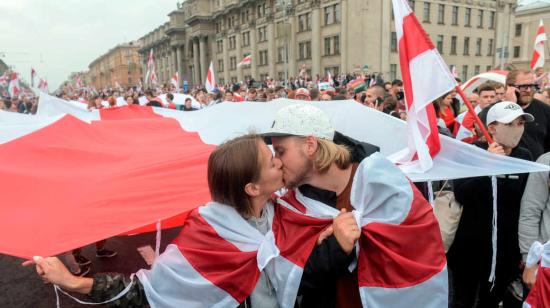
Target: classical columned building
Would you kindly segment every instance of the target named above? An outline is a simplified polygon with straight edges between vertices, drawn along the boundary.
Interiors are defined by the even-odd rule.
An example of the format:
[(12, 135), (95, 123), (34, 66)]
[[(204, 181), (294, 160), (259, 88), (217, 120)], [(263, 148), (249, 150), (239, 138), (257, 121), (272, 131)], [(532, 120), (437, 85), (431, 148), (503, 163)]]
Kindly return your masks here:
[[(253, 78), (259, 81), (268, 77), (282, 80), (287, 76), (296, 76), (303, 69), (311, 76), (361, 71), (368, 67), (369, 72), (381, 72), (389, 79), (400, 78), (398, 52), (391, 0), (251, 0), (186, 0), (169, 14), (170, 21), (140, 39), (143, 46), (140, 51), (145, 73), (149, 52), (153, 48), (160, 82), (165, 84), (176, 71), (191, 84), (203, 84), (211, 61), (214, 65), (218, 83), (229, 83)], [(468, 78), (475, 74), (509, 62), (508, 55), (505, 51), (509, 46), (510, 36), (506, 34), (511, 30), (515, 0), (410, 0), (410, 4), (425, 29), (449, 66), (455, 66), (462, 78)], [(236, 67), (246, 55), (252, 55), (251, 66)], [(159, 73), (159, 61), (170, 66)]]

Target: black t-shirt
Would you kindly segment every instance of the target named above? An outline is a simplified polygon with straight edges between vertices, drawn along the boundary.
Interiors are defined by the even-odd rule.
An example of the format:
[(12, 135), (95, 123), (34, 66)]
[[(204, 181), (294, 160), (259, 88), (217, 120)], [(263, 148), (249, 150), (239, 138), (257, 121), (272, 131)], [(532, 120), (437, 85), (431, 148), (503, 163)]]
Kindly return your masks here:
[(529, 150), (535, 160), (540, 156), (550, 150), (550, 106), (540, 101), (534, 99), (528, 107), (524, 109), (524, 112), (532, 114), (535, 118), (534, 122), (529, 123), (525, 123), (525, 131), (519, 144), (519, 145)]

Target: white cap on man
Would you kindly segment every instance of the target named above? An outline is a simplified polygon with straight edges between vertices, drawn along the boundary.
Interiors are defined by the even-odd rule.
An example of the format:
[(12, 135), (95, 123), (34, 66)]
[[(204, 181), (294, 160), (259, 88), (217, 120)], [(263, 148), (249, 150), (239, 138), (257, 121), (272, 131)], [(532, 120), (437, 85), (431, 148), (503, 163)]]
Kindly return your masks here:
[(503, 101), (491, 106), (487, 114), (486, 123), (488, 125), (494, 122), (500, 122), (498, 123), (508, 124), (512, 122), (519, 117), (523, 117), (527, 123), (535, 121), (533, 115), (524, 112), (522, 108), (517, 104), (513, 102), (507, 101)]
[(262, 135), (266, 137), (289, 136), (313, 136), (324, 139), (333, 140), (335, 132), (335, 130), (326, 114), (319, 108), (310, 105), (300, 104), (286, 106), (278, 110), (274, 121), (270, 130)]

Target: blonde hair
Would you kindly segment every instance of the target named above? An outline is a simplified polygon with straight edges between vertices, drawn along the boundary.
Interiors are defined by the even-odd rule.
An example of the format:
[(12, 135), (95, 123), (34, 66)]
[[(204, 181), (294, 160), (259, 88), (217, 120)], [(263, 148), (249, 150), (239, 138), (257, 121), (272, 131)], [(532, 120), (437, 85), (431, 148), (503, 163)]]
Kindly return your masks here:
[(314, 162), (314, 166), (317, 172), (321, 174), (326, 173), (329, 169), (332, 163), (335, 163), (337, 167), (343, 170), (349, 167), (351, 163), (351, 155), (347, 147), (340, 145), (336, 144), (332, 141), (327, 140), (323, 139), (317, 139), (318, 143), (318, 148), (315, 155)]

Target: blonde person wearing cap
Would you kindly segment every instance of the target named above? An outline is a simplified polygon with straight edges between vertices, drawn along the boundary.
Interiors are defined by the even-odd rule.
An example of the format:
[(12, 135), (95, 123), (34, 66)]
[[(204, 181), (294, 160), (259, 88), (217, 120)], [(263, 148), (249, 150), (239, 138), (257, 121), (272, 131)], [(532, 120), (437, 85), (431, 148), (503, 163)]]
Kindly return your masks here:
[(338, 132), (333, 128), (327, 115), (321, 109), (308, 105), (289, 105), (278, 110), (272, 129), (263, 135), (272, 142), (276, 157), (283, 163), (283, 178), (285, 187), (306, 197), (341, 211), (333, 222), (333, 234), (314, 249), (306, 264), (300, 286), (301, 308), (314, 307), (361, 307), (357, 277), (357, 272), (350, 273), (348, 268), (355, 258), (355, 243), (360, 235), (360, 230), (351, 211), (350, 196), (354, 174), (362, 160), (379, 149), (375, 146), (354, 140)]
[[(450, 307), (474, 307), (477, 301), (479, 307), (498, 307), (501, 301), (505, 302), (505, 307), (510, 304), (518, 304), (521, 300), (521, 294), (514, 294), (517, 301), (513, 300), (514, 296), (505, 296), (509, 285), (519, 276), (521, 259), (518, 243), (518, 226), (521, 200), (527, 180), (527, 173), (497, 176), (497, 239), (495, 279), (494, 286), (489, 281), (493, 254), (492, 247), (493, 192), (490, 177), (478, 177), (454, 180), (455, 199), (464, 207), (454, 241), (447, 254), (448, 265), (451, 274), (452, 284)], [(523, 110), (518, 104), (511, 102), (500, 102), (480, 112), (480, 119), (486, 114), (486, 126), (495, 143), (489, 144), (483, 141), (475, 141), (475, 145), (497, 155), (508, 156), (531, 161), (531, 155), (528, 150), (518, 145), (524, 131), (525, 122), (534, 122), (534, 117)]]

